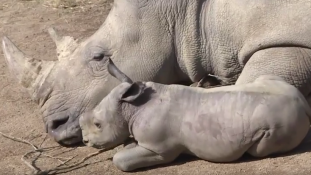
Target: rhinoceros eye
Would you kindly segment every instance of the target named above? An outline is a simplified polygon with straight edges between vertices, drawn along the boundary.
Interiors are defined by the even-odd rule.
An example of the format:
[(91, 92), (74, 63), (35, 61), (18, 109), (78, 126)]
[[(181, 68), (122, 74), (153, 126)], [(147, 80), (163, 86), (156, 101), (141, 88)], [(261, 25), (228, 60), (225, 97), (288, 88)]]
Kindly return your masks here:
[(88, 67), (91, 69), (88, 69), (91, 75), (95, 77), (101, 77), (106, 75), (106, 71), (105, 73), (106, 68), (105, 64), (107, 61), (105, 60), (108, 60), (108, 55), (107, 55), (103, 53), (94, 53), (96, 54), (92, 54), (92, 58), (91, 56), (90, 59), (88, 63)]
[(94, 55), (93, 60), (100, 61), (104, 59), (105, 55), (106, 54), (101, 53), (99, 54)]

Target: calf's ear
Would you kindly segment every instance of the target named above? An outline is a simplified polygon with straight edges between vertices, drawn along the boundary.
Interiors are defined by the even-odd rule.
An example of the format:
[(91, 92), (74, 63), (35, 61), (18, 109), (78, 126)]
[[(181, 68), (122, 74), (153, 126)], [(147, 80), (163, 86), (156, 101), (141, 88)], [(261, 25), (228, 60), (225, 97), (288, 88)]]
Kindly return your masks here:
[(136, 99), (140, 97), (140, 95), (142, 95), (145, 89), (145, 85), (143, 83), (139, 82), (135, 82), (133, 83), (129, 86), (127, 88), (122, 95), (121, 98), (122, 101), (131, 102), (135, 101)]

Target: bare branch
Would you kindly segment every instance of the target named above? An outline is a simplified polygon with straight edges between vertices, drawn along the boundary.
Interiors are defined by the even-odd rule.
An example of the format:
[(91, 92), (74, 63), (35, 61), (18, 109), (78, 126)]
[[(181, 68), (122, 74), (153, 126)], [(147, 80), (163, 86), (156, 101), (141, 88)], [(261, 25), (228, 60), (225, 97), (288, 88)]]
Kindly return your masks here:
[(30, 145), (31, 147), (32, 145), (33, 149), (37, 150), (38, 149), (37, 146), (36, 146), (29, 142), (25, 140), (17, 138), (10, 136), (7, 135), (1, 132), (0, 133), (3, 137), (13, 140), (14, 141), (15, 141)]
[[(41, 143), (39, 148), (35, 145), (31, 143), (28, 141), (10, 136), (1, 132), (0, 133), (3, 137), (4, 137), (14, 141), (26, 144), (31, 146), (34, 150), (28, 152), (21, 157), (21, 159), (27, 166), (33, 170), (33, 175), (43, 175), (54, 174), (60, 171), (71, 171), (76, 168), (80, 168), (90, 164), (85, 163), (85, 161), (103, 152), (107, 151), (109, 150), (102, 149), (88, 155), (79, 161), (70, 165), (67, 165), (67, 163), (74, 159), (77, 156), (69, 157), (71, 158), (56, 157), (43, 153), (43, 152), (54, 148), (61, 147), (59, 146), (54, 146), (50, 147), (42, 148), (41, 147), (46, 138), (45, 136), (44, 140)], [(27, 156), (28, 156), (35, 153), (40, 153), (40, 155), (42, 155), (52, 159), (58, 160), (61, 163), (54, 168), (53, 168), (46, 170), (42, 170), (35, 166), (34, 161), (35, 163), (35, 159), (30, 162), (26, 160)], [(38, 155), (37, 158), (39, 157)]]

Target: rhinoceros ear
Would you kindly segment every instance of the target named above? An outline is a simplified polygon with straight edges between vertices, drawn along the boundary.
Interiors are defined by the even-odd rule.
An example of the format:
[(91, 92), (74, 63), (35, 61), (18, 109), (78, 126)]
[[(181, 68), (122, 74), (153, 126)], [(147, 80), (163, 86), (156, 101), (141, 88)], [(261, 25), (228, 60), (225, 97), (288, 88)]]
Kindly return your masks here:
[(145, 85), (143, 83), (139, 82), (134, 82), (136, 83), (133, 83), (125, 89), (124, 93), (122, 95), (121, 100), (124, 101), (128, 102), (132, 102), (134, 101), (142, 95), (145, 89)]
[(110, 57), (108, 60), (107, 70), (108, 69), (109, 74), (116, 78), (117, 79), (122, 82), (126, 82), (132, 84), (133, 82), (129, 77), (120, 70), (118, 68), (111, 59)]
[(52, 38), (56, 45), (57, 54), (58, 56), (58, 60), (60, 61), (64, 59), (68, 58), (69, 55), (73, 53), (73, 52), (78, 46), (78, 42), (73, 37), (67, 36), (59, 36), (55, 30), (55, 29), (51, 27), (51, 28), (48, 29), (48, 32), (51, 38)]

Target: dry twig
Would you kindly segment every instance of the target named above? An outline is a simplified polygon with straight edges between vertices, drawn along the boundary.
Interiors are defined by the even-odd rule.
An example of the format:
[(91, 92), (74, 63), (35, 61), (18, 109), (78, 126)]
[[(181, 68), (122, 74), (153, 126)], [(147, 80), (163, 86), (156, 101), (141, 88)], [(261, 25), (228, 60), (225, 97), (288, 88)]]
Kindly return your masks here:
[(71, 169), (77, 167), (82, 164), (87, 160), (103, 152), (108, 151), (106, 150), (100, 150), (98, 151), (90, 154), (85, 157), (78, 162), (71, 165), (69, 165), (65, 167), (62, 166), (66, 163), (68, 162), (63, 162), (65, 163), (61, 164), (54, 168), (48, 170), (42, 171), (41, 171), (34, 175), (45, 175), (53, 172), (56, 173), (58, 171), (62, 171)]
[[(77, 156), (69, 157), (71, 158), (56, 157), (43, 153), (46, 150), (59, 147), (59, 146), (48, 147), (44, 148), (39, 148), (35, 145), (31, 143), (28, 141), (18, 138), (10, 136), (1, 132), (0, 133), (3, 137), (4, 137), (14, 141), (26, 144), (31, 146), (34, 150), (30, 151), (23, 155), (21, 159), (27, 166), (33, 170), (33, 175), (47, 175), (50, 173), (56, 174), (59, 171), (69, 170), (77, 167), (81, 165), (87, 160), (105, 151), (109, 151), (103, 149), (96, 152), (88, 155), (79, 161), (70, 165), (65, 165), (69, 162), (75, 158)], [(54, 168), (42, 171), (34, 165), (34, 161), (29, 162), (26, 160), (27, 156), (34, 153), (39, 153), (47, 157), (58, 160), (61, 163)], [(45, 139), (44, 139), (40, 146), (42, 145)], [(82, 166), (85, 166), (90, 164), (86, 164)], [(66, 161), (61, 161), (64, 160)]]
[(33, 149), (37, 150), (38, 148), (33, 144), (25, 140), (17, 138), (10, 136), (7, 135), (1, 132), (0, 133), (3, 137), (13, 140), (14, 141), (16, 141), (22, 143), (27, 144), (33, 147)]

